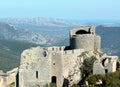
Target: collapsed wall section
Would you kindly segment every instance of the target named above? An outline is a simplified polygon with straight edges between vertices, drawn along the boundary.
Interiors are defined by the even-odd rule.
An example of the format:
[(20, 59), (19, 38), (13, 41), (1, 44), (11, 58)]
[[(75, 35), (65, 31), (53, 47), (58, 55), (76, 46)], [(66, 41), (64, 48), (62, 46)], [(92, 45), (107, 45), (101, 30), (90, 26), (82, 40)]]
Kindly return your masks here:
[(82, 51), (83, 52), (85, 51), (81, 49), (75, 49), (73, 50), (67, 50), (63, 52), (63, 57), (62, 61), (63, 59), (62, 63), (64, 67), (63, 68), (63, 78), (64, 76), (63, 82), (67, 82), (66, 81), (69, 83), (65, 84), (63, 83), (65, 86), (66, 87), (67, 84), (72, 85), (70, 84), (76, 83), (76, 84), (80, 81), (81, 77), (81, 73), (80, 68), (82, 64), (81, 62), (83, 61), (80, 59), (83, 59), (78, 56), (81, 55)]

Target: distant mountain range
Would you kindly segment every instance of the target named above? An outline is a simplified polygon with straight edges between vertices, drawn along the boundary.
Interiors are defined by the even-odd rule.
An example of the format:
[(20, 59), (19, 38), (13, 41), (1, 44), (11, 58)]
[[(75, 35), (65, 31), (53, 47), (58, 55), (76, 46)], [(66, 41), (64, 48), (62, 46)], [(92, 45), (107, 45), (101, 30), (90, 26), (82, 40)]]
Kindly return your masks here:
[(74, 27), (75, 26), (79, 26), (79, 24), (77, 23), (64, 20), (60, 19), (50, 18), (45, 18), (40, 17), (36, 18), (6, 18), (0, 19), (0, 22), (11, 23), (12, 24), (16, 24), (21, 25), (19, 24), (25, 25), (23, 24), (28, 25), (42, 26), (47, 26), (60, 27), (69, 27), (67, 26), (71, 27), (70, 26)]
[[(1, 37), (6, 37), (8, 39), (13, 39), (29, 41), (30, 42), (39, 44), (50, 45), (58, 43), (63, 40), (64, 40), (63, 35), (66, 39), (68, 36), (68, 31), (73, 28), (76, 27), (81, 26), (79, 25), (81, 24), (72, 22), (59, 19), (47, 18), (21, 18), (23, 19), (15, 18), (3, 18), (5, 19), (0, 19), (0, 30), (3, 29), (1, 30), (6, 30), (5, 34), (9, 34), (9, 36), (7, 35), (1, 35), (0, 33)], [(13, 32), (9, 32), (11, 31), (13, 30)]]
[(45, 44), (46, 42), (46, 40), (41, 34), (32, 32), (25, 29), (23, 29), (14, 25), (4, 23), (0, 23), (0, 39), (6, 39), (21, 40), (26, 41), (38, 44)]
[[(44, 46), (62, 46), (69, 45), (69, 31), (73, 28), (79, 27), (81, 26), (79, 23), (75, 22), (71, 22), (63, 20), (58, 19), (44, 18), (22, 18), (24, 19), (15, 18), (13, 19), (8, 18), (4, 19), (0, 19), (0, 69), (7, 70), (9, 70), (19, 65), (20, 57), (21, 52), (25, 49), (29, 48), (33, 46), (38, 46), (38, 44)], [(96, 30), (99, 35), (101, 36), (102, 40), (102, 47), (101, 47), (103, 51), (104, 52), (110, 55), (116, 55), (120, 56), (120, 38), (119, 40), (120, 34), (120, 26), (98, 25)], [(34, 43), (36, 44), (33, 44)]]

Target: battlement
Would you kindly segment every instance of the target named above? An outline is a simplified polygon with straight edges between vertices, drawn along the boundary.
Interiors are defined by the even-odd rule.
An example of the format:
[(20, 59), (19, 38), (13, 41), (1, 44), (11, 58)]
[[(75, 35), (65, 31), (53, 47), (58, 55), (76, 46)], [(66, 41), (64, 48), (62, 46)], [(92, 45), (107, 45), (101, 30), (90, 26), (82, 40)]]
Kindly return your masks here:
[(80, 53), (86, 51), (83, 49), (74, 49), (70, 50), (66, 50), (62, 53), (65, 54), (73, 54), (73, 55), (77, 53)]
[(52, 46), (54, 47), (49, 47), (47, 48), (49, 52), (50, 51), (64, 51), (65, 47), (66, 46), (57, 47), (59, 46)]
[[(37, 48), (36, 46), (36, 51), (37, 49), (41, 50), (52, 51), (64, 51), (65, 47), (66, 46), (57, 47), (59, 46), (47, 47), (42, 47), (38, 46)], [(33, 50), (35, 47), (31, 47), (30, 50)]]

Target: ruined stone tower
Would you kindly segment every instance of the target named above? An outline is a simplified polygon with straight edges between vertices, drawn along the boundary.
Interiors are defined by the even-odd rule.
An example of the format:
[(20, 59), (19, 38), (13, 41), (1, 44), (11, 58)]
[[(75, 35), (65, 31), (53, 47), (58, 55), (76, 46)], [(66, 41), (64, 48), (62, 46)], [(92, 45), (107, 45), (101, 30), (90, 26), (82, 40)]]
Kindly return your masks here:
[(70, 33), (70, 45), (72, 49), (80, 49), (89, 50), (87, 51), (91, 50), (94, 51), (92, 50), (96, 50), (100, 49), (100, 36), (96, 35), (95, 30), (95, 26), (85, 26), (75, 29), (71, 30)]
[(42, 87), (46, 85), (47, 84), (54, 83), (58, 86), (56, 87), (68, 87), (70, 84), (79, 82), (81, 78), (81, 73), (80, 68), (83, 62), (84, 58), (79, 56), (84, 52), (87, 51), (91, 51), (100, 50), (100, 36), (96, 35), (94, 26), (84, 26), (86, 27), (81, 27), (70, 31), (70, 46), (54, 47), (36, 47), (25, 50), (21, 55), (21, 61), (18, 74), (19, 78), (18, 83), (16, 86), (19, 87)]

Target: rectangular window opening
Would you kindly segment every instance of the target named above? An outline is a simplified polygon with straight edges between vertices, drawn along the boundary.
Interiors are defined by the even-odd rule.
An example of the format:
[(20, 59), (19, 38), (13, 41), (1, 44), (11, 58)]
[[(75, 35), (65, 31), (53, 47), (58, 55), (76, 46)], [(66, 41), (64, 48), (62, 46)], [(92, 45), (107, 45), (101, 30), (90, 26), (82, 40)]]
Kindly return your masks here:
[(36, 77), (38, 80), (38, 71), (36, 71)]

